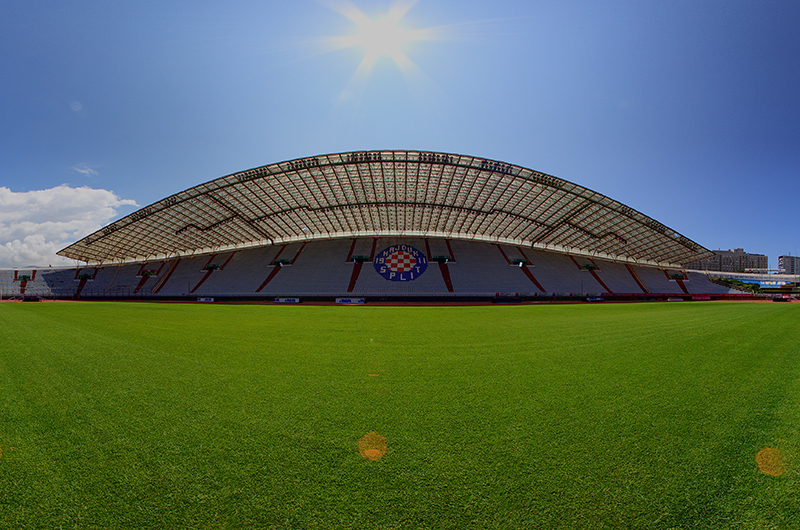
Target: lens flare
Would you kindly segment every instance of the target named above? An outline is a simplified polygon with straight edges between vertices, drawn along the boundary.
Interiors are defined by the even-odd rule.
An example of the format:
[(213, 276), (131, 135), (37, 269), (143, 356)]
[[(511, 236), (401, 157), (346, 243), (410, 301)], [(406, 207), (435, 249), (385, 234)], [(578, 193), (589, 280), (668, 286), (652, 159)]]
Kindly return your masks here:
[(778, 449), (770, 447), (764, 447), (756, 456), (756, 462), (759, 469), (762, 473), (773, 476), (780, 476), (786, 471), (784, 461), (783, 453)]
[[(349, 85), (362, 86), (376, 63), (384, 58), (388, 58), (396, 64), (406, 78), (420, 75), (419, 70), (403, 50), (407, 44), (417, 41), (435, 40), (442, 37), (440, 28), (413, 29), (403, 24), (403, 18), (415, 2), (401, 1), (393, 4), (385, 15), (370, 18), (359, 9), (350, 3), (329, 4), (330, 7), (350, 20), (355, 25), (353, 34), (327, 39), (329, 51), (351, 48), (357, 48), (363, 52), (363, 57)], [(361, 93), (357, 87), (349, 92)]]
[(373, 461), (378, 461), (386, 454), (387, 448), (387, 442), (385, 438), (379, 434), (373, 431), (366, 434), (358, 441), (359, 452), (363, 458)]

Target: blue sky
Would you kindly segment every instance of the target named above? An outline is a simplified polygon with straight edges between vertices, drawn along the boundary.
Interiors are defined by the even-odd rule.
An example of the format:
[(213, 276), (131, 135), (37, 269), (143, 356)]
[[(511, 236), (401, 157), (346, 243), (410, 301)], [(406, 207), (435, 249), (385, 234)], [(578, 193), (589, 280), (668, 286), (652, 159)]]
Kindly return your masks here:
[[(366, 52), (360, 47), (336, 48), (335, 39), (359, 31), (340, 1), (126, 2), (52, 1), (5, 3), (0, 25), (0, 267), (57, 264), (54, 252), (105, 224), (168, 195), (232, 172), (294, 158), (334, 152), (374, 149), (418, 149), (467, 154), (496, 159), (552, 174), (612, 197), (652, 217), (712, 250), (738, 248), (767, 255), (773, 268), (779, 255), (800, 252), (798, 232), (800, 181), (800, 1), (605, 1), (423, 0), (401, 3), (407, 10), (400, 23), (405, 28), (427, 29), (427, 39), (405, 43), (402, 49), (413, 69), (402, 68), (388, 56), (380, 57), (364, 76), (355, 75)], [(384, 16), (398, 2), (351, 0), (369, 19)]]

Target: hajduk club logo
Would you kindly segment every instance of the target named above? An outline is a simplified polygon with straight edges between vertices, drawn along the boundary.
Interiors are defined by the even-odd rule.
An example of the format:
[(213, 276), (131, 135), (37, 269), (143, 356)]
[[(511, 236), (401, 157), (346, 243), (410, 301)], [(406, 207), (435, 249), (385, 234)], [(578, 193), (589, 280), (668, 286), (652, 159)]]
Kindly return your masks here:
[(427, 270), (428, 261), (426, 255), (410, 245), (395, 245), (387, 248), (378, 254), (373, 263), (376, 271), (387, 280), (392, 281), (413, 281)]

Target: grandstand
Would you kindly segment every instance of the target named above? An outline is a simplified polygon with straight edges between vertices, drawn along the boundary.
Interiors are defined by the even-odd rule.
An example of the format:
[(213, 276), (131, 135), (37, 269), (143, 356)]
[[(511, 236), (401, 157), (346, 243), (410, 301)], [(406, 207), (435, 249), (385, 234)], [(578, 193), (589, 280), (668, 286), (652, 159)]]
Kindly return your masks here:
[(282, 297), (323, 300), (355, 296), (367, 300), (454, 300), (600, 298), (627, 299), (699, 298), (739, 296), (739, 292), (713, 283), (703, 274), (684, 270), (684, 264), (706, 258), (711, 252), (653, 219), (610, 198), (560, 178), (507, 163), (463, 155), (414, 151), (373, 151), (322, 155), (259, 167), (212, 180), (149, 205), (63, 249), (59, 254), (85, 264), (75, 268), (0, 272), (0, 291), (5, 297), (33, 295), (52, 298), (117, 299), (271, 299)]

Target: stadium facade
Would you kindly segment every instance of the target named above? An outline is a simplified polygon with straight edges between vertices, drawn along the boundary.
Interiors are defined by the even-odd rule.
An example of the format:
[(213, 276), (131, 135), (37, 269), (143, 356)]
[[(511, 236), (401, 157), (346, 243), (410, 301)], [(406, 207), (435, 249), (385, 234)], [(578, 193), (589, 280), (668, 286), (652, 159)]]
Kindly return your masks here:
[[(466, 155), (401, 150), (353, 152), (321, 155), (262, 166), (212, 180), (153, 203), (63, 249), (59, 254), (85, 264), (71, 269), (38, 271), (38, 288), (54, 297), (128, 298), (133, 297), (226, 297), (243, 298), (298, 297), (328, 299), (344, 296), (357, 297), (482, 298), (511, 293), (517, 297), (593, 295), (672, 296), (730, 295), (735, 292), (710, 282), (704, 275), (684, 270), (685, 264), (712, 256), (709, 250), (655, 220), (608, 197), (571, 182), (513, 164)], [(31, 294), (37, 271), (16, 270), (14, 281)]]

